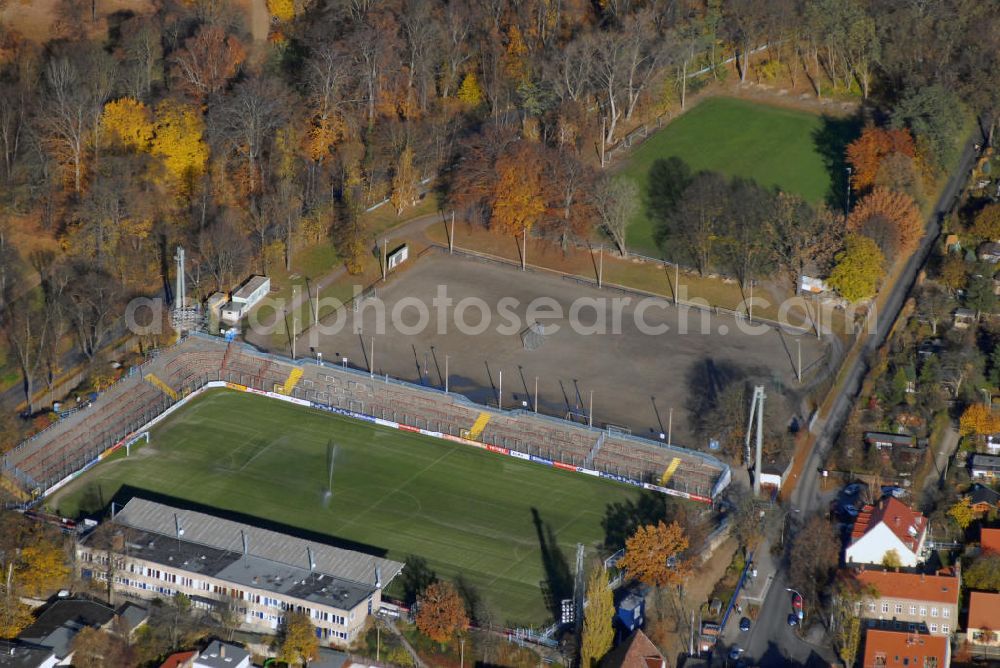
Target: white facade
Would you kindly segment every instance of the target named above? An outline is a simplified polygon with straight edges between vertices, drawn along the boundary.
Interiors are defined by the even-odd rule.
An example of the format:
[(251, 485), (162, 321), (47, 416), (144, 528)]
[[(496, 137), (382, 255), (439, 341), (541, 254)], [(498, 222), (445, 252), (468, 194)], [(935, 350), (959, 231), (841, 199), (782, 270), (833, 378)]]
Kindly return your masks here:
[(873, 527), (847, 547), (845, 557), (847, 563), (882, 564), (886, 554), (894, 549), (899, 558), (902, 567), (915, 567), (921, 562), (920, 555), (923, 550), (926, 532), (920, 534), (916, 551), (910, 550), (904, 543), (883, 521)]
[(231, 301), (221, 308), (221, 319), (229, 323), (234, 323), (238, 321), (267, 295), (270, 291), (270, 278), (265, 276), (252, 276), (233, 293)]

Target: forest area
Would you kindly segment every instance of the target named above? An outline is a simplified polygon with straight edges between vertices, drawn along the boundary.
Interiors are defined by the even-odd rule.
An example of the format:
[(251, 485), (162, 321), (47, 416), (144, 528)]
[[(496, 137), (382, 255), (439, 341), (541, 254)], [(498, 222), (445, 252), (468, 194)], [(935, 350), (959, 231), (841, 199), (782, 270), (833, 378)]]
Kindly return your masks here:
[[(171, 258), (177, 245), (190, 253), (188, 287), (199, 298), (275, 266), (291, 271), (303, 250), (327, 245), (350, 272), (360, 272), (373, 241), (364, 212), (385, 199), (402, 221), (422, 195), (425, 178), (441, 204), (503, 236), (533, 235), (560, 243), (602, 237), (626, 255), (625, 226), (636, 206), (656, 212), (663, 251), (707, 271), (720, 268), (738, 277), (801, 269), (805, 258), (819, 258), (858, 297), (871, 291), (851, 268), (907, 251), (918, 236), (921, 183), (940, 175), (956, 148), (956, 121), (963, 113), (990, 114), (997, 108), (1000, 20), (986, 3), (808, 0), (268, 0), (270, 33), (266, 42), (254, 42), (246, 13), (227, 0), (156, 0), (145, 11), (102, 13), (103, 0), (58, 0), (52, 32), (43, 43), (0, 21), (0, 361), (24, 411), (19, 419), (10, 404), (0, 411), (0, 451), (54, 418), (33, 400), (38, 387), (53, 384), (70, 363), (106, 366), (105, 347), (122, 336), (124, 307), (135, 296), (169, 296)], [(658, 166), (656, 201), (648, 201), (601, 167), (601, 155), (639, 122), (685, 103), (706, 79), (808, 81), (815, 97), (844, 96), (860, 100), (867, 128), (849, 161), (860, 202), (850, 220), (843, 220), (834, 202), (812, 206), (783, 194), (669, 163)]]

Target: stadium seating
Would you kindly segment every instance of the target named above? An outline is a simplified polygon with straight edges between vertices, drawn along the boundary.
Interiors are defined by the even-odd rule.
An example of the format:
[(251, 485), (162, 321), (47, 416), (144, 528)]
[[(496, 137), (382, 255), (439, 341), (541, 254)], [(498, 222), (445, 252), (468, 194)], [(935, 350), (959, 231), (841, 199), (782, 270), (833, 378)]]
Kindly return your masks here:
[(4, 466), (17, 474), (7, 476), (7, 480), (29, 480), (47, 488), (96, 459), (99, 454), (118, 443), (177, 401), (210, 381), (224, 381), (265, 391), (283, 393), (302, 399), (455, 436), (466, 435), (481, 442), (576, 466), (585, 466), (601, 472), (666, 486), (680, 491), (708, 496), (727, 467), (712, 456), (614, 432), (610, 432), (524, 410), (501, 412), (476, 405), (462, 396), (337, 366), (322, 366), (310, 361), (297, 364), (256, 351), (252, 347), (202, 335), (191, 335), (169, 348), (159, 350), (132, 373), (104, 392), (92, 406), (63, 420), (8, 453)]

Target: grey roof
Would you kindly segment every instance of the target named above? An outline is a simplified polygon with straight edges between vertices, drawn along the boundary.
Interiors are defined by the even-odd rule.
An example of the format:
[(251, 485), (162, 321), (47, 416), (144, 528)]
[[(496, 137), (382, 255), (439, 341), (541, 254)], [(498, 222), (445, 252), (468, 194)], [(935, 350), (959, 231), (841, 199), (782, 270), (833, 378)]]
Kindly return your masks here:
[[(249, 658), (250, 654), (244, 649), (234, 645), (215, 640), (202, 652), (198, 656), (195, 661), (196, 665), (211, 668), (230, 668)], [(223, 658), (221, 650), (224, 644), (225, 650), (225, 655)]]
[(125, 604), (118, 609), (117, 613), (125, 623), (130, 633), (148, 620), (149, 614), (147, 609), (134, 603), (129, 602)]
[(38, 668), (54, 656), (52, 648), (37, 646), (19, 641), (0, 641), (0, 668)]
[(971, 468), (991, 470), (1000, 470), (1000, 456), (987, 455), (983, 454), (976, 454), (972, 457), (971, 464)]
[[(375, 568), (379, 567), (382, 587), (386, 586), (402, 569), (403, 563), (319, 543), (194, 511), (181, 509), (134, 497), (115, 517), (114, 522), (134, 529), (129, 539), (131, 553), (140, 558), (194, 573), (200, 573), (247, 587), (270, 591), (346, 610), (351, 609), (375, 591)], [(176, 526), (181, 528), (183, 538), (177, 539)], [(247, 543), (247, 554), (242, 553), (244, 535)], [(310, 556), (315, 567), (310, 569)]]
[(233, 298), (247, 299), (256, 290), (269, 280), (266, 276), (255, 275), (251, 277), (240, 286), (233, 294)]
[(346, 665), (350, 665), (350, 659), (348, 655), (342, 652), (328, 648), (320, 647), (318, 651), (317, 659), (309, 662), (309, 668), (342, 668)]
[(19, 640), (39, 646), (52, 648), (58, 658), (65, 658), (70, 652), (70, 644), (80, 630), (88, 626), (102, 627), (112, 620), (115, 613), (110, 607), (88, 600), (58, 600), (48, 608), (29, 626), (19, 634)]
[(972, 504), (984, 503), (994, 505), (1000, 505), (1000, 493), (982, 484), (975, 483), (966, 495)]

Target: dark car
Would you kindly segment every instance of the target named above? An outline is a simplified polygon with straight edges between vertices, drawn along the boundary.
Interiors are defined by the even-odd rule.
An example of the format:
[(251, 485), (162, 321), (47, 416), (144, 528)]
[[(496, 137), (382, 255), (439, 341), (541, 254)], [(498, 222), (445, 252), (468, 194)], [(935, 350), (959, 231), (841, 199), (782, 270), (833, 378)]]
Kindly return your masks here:
[(751, 627), (751, 622), (749, 618), (744, 617), (740, 621), (739, 626), (740, 632), (748, 632)]
[(744, 653), (744, 649), (736, 645), (731, 648), (729, 654), (729, 658), (733, 660), (737, 660)]
[(793, 613), (788, 614), (787, 622), (788, 626), (793, 627), (797, 626), (798, 622), (798, 617)]

